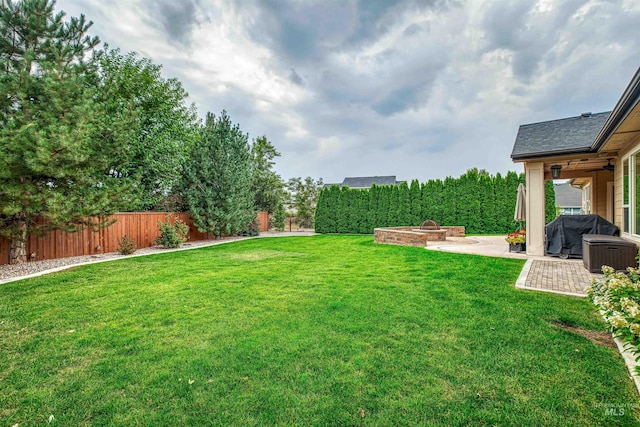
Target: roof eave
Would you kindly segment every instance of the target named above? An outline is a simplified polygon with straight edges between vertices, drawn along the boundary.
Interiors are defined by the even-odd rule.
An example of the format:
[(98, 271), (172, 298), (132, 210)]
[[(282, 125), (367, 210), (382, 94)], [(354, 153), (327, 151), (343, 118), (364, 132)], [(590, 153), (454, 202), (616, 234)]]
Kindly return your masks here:
[(592, 151), (597, 151), (601, 148), (638, 103), (640, 100), (640, 66), (634, 76), (625, 90), (594, 141), (591, 147)]
[(512, 161), (516, 162), (517, 161), (538, 160), (543, 158), (554, 157), (561, 155), (591, 154), (597, 152), (597, 151), (589, 147), (578, 149), (572, 149), (551, 151), (547, 151), (541, 152), (511, 155)]

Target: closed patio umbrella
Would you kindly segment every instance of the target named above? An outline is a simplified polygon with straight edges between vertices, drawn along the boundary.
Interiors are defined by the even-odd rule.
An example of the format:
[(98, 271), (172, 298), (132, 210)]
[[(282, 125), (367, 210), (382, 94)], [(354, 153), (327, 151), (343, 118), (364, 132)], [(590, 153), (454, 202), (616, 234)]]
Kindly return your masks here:
[(516, 203), (514, 217), (514, 221), (518, 221), (518, 222), (526, 220), (526, 192), (524, 184), (520, 183), (518, 187)]

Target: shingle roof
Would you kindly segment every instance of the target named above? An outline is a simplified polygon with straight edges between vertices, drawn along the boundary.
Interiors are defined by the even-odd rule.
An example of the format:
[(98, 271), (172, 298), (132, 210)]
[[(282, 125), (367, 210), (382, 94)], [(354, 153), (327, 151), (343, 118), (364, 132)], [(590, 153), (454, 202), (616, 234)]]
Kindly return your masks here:
[(560, 207), (581, 207), (582, 203), (582, 190), (572, 187), (567, 183), (562, 184), (557, 184), (554, 186), (555, 192), (555, 204)]
[(396, 179), (396, 176), (375, 176), (371, 177), (346, 177), (341, 185), (346, 186), (352, 188), (370, 188), (374, 183), (377, 185), (395, 185), (399, 183)]
[(555, 154), (591, 152), (592, 145), (610, 114), (609, 112), (592, 114), (584, 114), (580, 116), (537, 123), (520, 125), (511, 156), (514, 160)]

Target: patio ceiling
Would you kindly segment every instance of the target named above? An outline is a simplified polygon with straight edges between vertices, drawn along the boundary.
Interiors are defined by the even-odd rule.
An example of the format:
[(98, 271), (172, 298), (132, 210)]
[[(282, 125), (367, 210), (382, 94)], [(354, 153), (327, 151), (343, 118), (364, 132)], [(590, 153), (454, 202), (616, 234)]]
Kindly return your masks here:
[(603, 168), (608, 164), (615, 165), (617, 157), (617, 153), (606, 152), (608, 153), (603, 153), (583, 154), (579, 156), (559, 156), (544, 160), (544, 171), (545, 179), (552, 179), (551, 174), (551, 166), (561, 166), (561, 172), (560, 179), (570, 179), (582, 177), (588, 177), (598, 172), (614, 173)]

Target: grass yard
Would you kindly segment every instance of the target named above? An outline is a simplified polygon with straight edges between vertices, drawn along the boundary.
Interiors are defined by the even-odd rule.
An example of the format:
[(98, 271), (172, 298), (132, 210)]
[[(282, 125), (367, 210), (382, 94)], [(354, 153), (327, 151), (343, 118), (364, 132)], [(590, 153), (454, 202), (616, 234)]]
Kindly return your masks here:
[(375, 245), (371, 236), (318, 236), (249, 240), (201, 249), (148, 256), (86, 266), (42, 277), (0, 285), (0, 426), (70, 425), (285, 425), (318, 426), (483, 425), (542, 426), (640, 425), (639, 399), (617, 350), (588, 340), (574, 330), (604, 331), (604, 326), (587, 300), (513, 289), (524, 261), (432, 252), (418, 248)]

